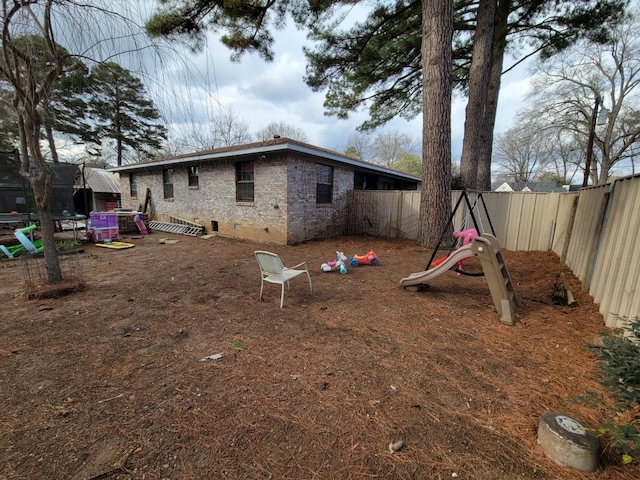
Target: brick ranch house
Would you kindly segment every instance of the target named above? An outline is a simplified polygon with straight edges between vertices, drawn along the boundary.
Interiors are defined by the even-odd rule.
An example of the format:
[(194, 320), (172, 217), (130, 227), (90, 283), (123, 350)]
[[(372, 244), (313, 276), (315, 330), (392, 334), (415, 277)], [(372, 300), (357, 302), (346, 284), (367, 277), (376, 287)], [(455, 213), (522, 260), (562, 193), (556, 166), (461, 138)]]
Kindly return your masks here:
[(171, 216), (203, 225), (207, 233), (277, 244), (293, 244), (338, 233), (346, 218), (348, 192), (355, 190), (415, 190), (419, 188), (421, 179), (417, 177), (345, 156), (338, 153), (286, 138), (276, 138), (267, 141), (192, 153), (110, 168), (120, 176), (122, 208), (139, 211), (150, 193), (148, 213), (151, 220), (170, 221)]

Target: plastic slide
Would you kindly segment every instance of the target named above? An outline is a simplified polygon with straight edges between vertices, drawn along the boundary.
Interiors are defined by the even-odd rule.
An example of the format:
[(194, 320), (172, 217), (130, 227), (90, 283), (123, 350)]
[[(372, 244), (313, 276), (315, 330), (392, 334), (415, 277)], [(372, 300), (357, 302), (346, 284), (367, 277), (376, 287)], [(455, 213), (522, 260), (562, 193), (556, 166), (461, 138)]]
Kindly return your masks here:
[(411, 274), (407, 277), (400, 280), (400, 286), (405, 287), (413, 286), (425, 284), (430, 280), (453, 268), (458, 262), (465, 260), (474, 256), (471, 243), (462, 247), (454, 251), (440, 263), (433, 268), (424, 271)]
[(140, 215), (135, 215), (134, 220), (138, 228), (140, 233), (143, 235), (148, 235), (148, 230), (145, 225)]
[(31, 240), (25, 234), (32, 232), (37, 227), (35, 223), (30, 226), (18, 229), (14, 233), (14, 235), (27, 250), (31, 253), (37, 253), (42, 250), (35, 246)]
[[(8, 258), (13, 259), (16, 253), (23, 251), (21, 250), (26, 250), (26, 247), (22, 244), (7, 247), (3, 245), (0, 245), (0, 249)], [(35, 248), (36, 248), (36, 252), (43, 252), (42, 239), (35, 239), (32, 243)]]
[(38, 227), (35, 223), (29, 226), (15, 230), (14, 235), (19, 241), (20, 245), (8, 247), (0, 246), (0, 250), (9, 258), (13, 259), (16, 253), (24, 249), (33, 254), (42, 252), (44, 248), (42, 244), (42, 239), (30, 240), (26, 234), (31, 232)]

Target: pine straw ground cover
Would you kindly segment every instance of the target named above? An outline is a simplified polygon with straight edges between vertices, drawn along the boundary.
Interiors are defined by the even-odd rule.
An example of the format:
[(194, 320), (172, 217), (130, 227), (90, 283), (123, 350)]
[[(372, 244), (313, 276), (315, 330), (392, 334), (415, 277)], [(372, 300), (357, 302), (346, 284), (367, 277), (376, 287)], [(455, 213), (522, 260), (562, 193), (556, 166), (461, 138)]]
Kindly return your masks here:
[[(203, 239), (155, 233), (147, 237), (128, 239), (137, 245), (129, 250), (110, 250), (87, 244), (80, 255), (85, 287), (65, 297), (26, 300), (17, 262), (0, 261), (2, 279), (0, 314), (0, 478), (5, 479), (410, 479), (629, 479), (638, 477), (637, 465), (620, 466), (616, 456), (605, 450), (601, 468), (591, 475), (558, 465), (545, 456), (535, 441), (540, 415), (551, 409), (573, 417), (592, 428), (614, 416), (612, 400), (599, 384), (594, 356), (586, 348), (604, 328), (597, 307), (555, 255), (547, 252), (503, 252), (523, 302), (515, 327), (499, 323), (484, 277), (458, 277), (451, 271), (434, 280), (428, 290), (410, 293), (399, 287), (399, 279), (423, 269), (431, 253), (409, 241), (362, 237), (341, 238), (284, 247), (218, 238)], [(253, 250), (274, 250), (290, 265), (306, 259), (312, 271), (313, 296), (302, 278), (293, 281), (280, 310), (278, 285), (267, 285), (264, 301), (258, 301), (259, 277)], [(351, 268), (346, 275), (320, 272), (320, 264), (333, 259), (337, 248), (350, 255), (376, 250), (382, 265)], [(557, 306), (550, 301), (554, 283), (560, 273), (578, 301), (577, 307)], [(389, 451), (390, 442), (403, 441), (404, 447), (394, 454)], [(219, 360), (201, 361), (204, 357), (220, 353)], [(180, 240), (174, 244), (158, 242), (163, 237)]]

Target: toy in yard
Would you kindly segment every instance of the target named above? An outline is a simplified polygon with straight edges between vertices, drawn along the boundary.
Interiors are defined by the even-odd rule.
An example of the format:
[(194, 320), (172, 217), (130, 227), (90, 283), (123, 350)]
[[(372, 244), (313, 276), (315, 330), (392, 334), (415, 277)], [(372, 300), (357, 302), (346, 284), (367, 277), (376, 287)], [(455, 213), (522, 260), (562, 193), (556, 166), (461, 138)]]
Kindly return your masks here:
[(367, 253), (368, 254), (362, 255), (355, 255), (349, 258), (349, 262), (351, 266), (356, 267), (361, 264), (366, 265), (371, 265), (376, 266), (380, 264), (377, 254), (372, 250)]
[[(492, 233), (478, 233), (483, 231), (479, 226), (479, 220), (474, 213), (474, 209), (482, 199), (482, 193), (477, 193), (475, 205), (471, 204), (467, 191), (463, 190), (446, 225), (445, 225), (424, 271), (411, 274), (407, 277), (400, 280), (400, 285), (408, 290), (417, 291), (423, 286), (428, 286), (431, 281), (451, 269), (461, 274), (470, 276), (483, 275), (486, 279), (493, 301), (501, 323), (514, 326), (515, 320), (515, 309), (521, 305), (521, 300), (515, 289), (500, 249), (485, 205), (484, 211)], [(450, 235), (453, 220), (464, 199), (468, 208), (468, 216), (473, 222), (474, 228), (466, 228), (454, 233), (455, 240), (453, 248), (444, 258), (434, 259), (446, 235)], [(463, 271), (459, 268), (463, 261), (474, 257), (478, 259), (482, 267), (482, 272), (478, 274)], [(463, 224), (467, 226), (467, 217)], [(461, 240), (462, 245), (457, 247)]]
[(334, 270), (339, 270), (341, 274), (346, 274), (347, 270), (345, 262), (347, 261), (347, 257), (342, 253), (344, 252), (336, 251), (336, 260), (324, 263), (320, 266), (323, 272), (330, 272)]
[[(474, 228), (470, 228), (465, 230), (453, 233), (454, 237), (458, 238), (462, 238), (462, 246), (470, 245), (478, 236), (478, 231)], [(460, 276), (463, 269), (464, 260), (460, 260), (457, 265), (456, 271), (458, 276)]]
[(37, 239), (33, 240), (28, 237), (33, 235), (33, 232), (37, 227), (36, 223), (29, 226), (15, 230), (14, 235), (20, 243), (20, 245), (12, 246), (10, 247), (0, 246), (0, 250), (9, 258), (14, 259), (15, 254), (23, 250), (26, 250), (32, 254), (42, 253), (44, 249), (42, 239)]
[(140, 233), (143, 235), (148, 235), (148, 229), (147, 229), (141, 216), (139, 215), (135, 215), (134, 220), (134, 221), (138, 228)]
[[(471, 244), (478, 236), (478, 231), (474, 228), (470, 228), (459, 232), (453, 232), (454, 237), (462, 239), (462, 247)], [(431, 267), (437, 267), (449, 258), (452, 252), (450, 252), (449, 255), (442, 257), (431, 262)], [(457, 266), (455, 270), (458, 276), (460, 276), (465, 258), (457, 262)]]
[(135, 244), (123, 242), (116, 241), (112, 241), (108, 239), (104, 239), (104, 243), (96, 243), (95, 245), (96, 247), (100, 247), (119, 250), (124, 249), (132, 248), (136, 245)]

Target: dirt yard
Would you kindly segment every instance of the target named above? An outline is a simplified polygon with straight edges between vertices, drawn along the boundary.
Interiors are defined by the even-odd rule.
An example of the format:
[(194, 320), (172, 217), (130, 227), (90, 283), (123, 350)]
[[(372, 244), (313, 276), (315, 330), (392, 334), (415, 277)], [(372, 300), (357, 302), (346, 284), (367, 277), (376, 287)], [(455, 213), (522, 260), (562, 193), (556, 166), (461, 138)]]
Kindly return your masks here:
[[(602, 317), (579, 283), (551, 252), (503, 252), (523, 303), (514, 326), (501, 325), (484, 278), (460, 276), (451, 271), (432, 281), (430, 289), (410, 293), (399, 286), (399, 279), (424, 269), (431, 252), (410, 242), (366, 237), (348, 237), (289, 246), (263, 245), (214, 237), (206, 239), (159, 233), (130, 239), (136, 247), (126, 250), (104, 249), (88, 243), (76, 259), (75, 272), (85, 280), (86, 287), (67, 296), (26, 300), (24, 292), (25, 261), (0, 260), (2, 302), (0, 306), (0, 479), (501, 479), (637, 479), (637, 466), (622, 466), (606, 451), (600, 471), (590, 475), (560, 466), (545, 456), (535, 441), (540, 415), (552, 409), (575, 418), (590, 428), (611, 419), (613, 402), (599, 385), (594, 357), (586, 348), (603, 329)], [(279, 309), (279, 286), (266, 284), (264, 301), (259, 301), (259, 270), (252, 252), (258, 248), (276, 252), (290, 265), (306, 259), (312, 272), (313, 296), (304, 278), (294, 280)], [(351, 267), (346, 275), (322, 272), (319, 265), (334, 258), (336, 248), (350, 255), (376, 250), (382, 265)], [(556, 306), (551, 300), (554, 283), (560, 273), (577, 300), (577, 306)], [(391, 454), (388, 444), (402, 440), (403, 448)], [(201, 360), (219, 353), (221, 359)]]

